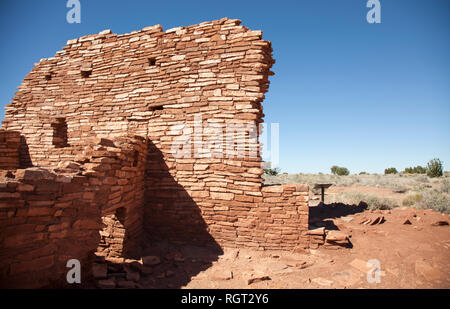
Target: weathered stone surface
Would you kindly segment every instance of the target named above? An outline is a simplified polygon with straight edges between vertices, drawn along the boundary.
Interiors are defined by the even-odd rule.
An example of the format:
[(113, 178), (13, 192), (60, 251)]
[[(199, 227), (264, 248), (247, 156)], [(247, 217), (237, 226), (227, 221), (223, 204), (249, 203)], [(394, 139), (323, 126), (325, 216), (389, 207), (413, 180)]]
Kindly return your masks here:
[(311, 282), (319, 285), (329, 287), (333, 285), (331, 284), (335, 283), (331, 280), (329, 280), (319, 277), (317, 278), (311, 279)]
[(129, 282), (130, 281), (136, 282), (140, 280), (140, 276), (139, 272), (131, 271), (133, 272), (127, 272), (126, 278)]
[(227, 270), (222, 270), (224, 271), (218, 271), (211, 275), (211, 280), (218, 281), (230, 280), (233, 279), (233, 274), (231, 271)]
[(347, 234), (342, 232), (342, 231), (331, 230), (326, 232), (326, 240), (329, 241), (335, 241), (333, 242), (340, 241), (345, 241), (348, 239), (348, 235)]
[(449, 224), (449, 222), (448, 221), (444, 221), (440, 220), (442, 221), (437, 221), (432, 224), (432, 226), (448, 226)]
[[(27, 76), (6, 111), (0, 134), (0, 169), (12, 169), (0, 181), (9, 190), (0, 189), (0, 208), (11, 220), (0, 223), (0, 232), (19, 220), (33, 225), (29, 233), (6, 238), (5, 244), (16, 250), (27, 250), (33, 241), (53, 241), (61, 250), (54, 255), (55, 259), (71, 256), (83, 258), (95, 249), (98, 254), (120, 263), (124, 256), (136, 256), (144, 232), (156, 238), (185, 242), (208, 243), (266, 249), (292, 250), (297, 247), (308, 248), (313, 237), (304, 234), (308, 228), (308, 185), (290, 185), (262, 187), (262, 164), (260, 156), (257, 125), (263, 121), (262, 102), (267, 91), (273, 63), (271, 43), (262, 39), (262, 33), (239, 26), (240, 22), (225, 19), (179, 28), (164, 32), (159, 25), (123, 35), (112, 34), (109, 30), (69, 41), (54, 57), (41, 60)], [(9, 273), (9, 264), (20, 262), (12, 254), (0, 262), (0, 273)], [(174, 146), (184, 146), (190, 139), (190, 153), (174, 156)], [(159, 264), (155, 259), (142, 259), (145, 267)], [(226, 132), (240, 124), (245, 132)], [(172, 260), (183, 264), (183, 256)], [(224, 140), (211, 145), (220, 135)], [(231, 141), (232, 147), (222, 147)], [(55, 270), (54, 277), (62, 275)], [(105, 286), (114, 284), (106, 280)]]
[(107, 266), (106, 264), (102, 264), (94, 263), (92, 267), (92, 272), (95, 279), (106, 279), (107, 277)]
[(417, 275), (423, 276), (426, 280), (430, 281), (442, 279), (446, 277), (446, 274), (442, 272), (443, 271), (438, 268), (433, 266), (431, 263), (424, 260), (417, 260), (415, 263), (415, 271)]
[(116, 287), (116, 280), (114, 278), (110, 278), (110, 279), (99, 280), (97, 283), (98, 287), (102, 289), (112, 289)]
[(372, 264), (367, 263), (367, 261), (364, 261), (360, 259), (354, 259), (353, 261), (348, 264), (351, 266), (365, 274), (366, 274), (373, 270), (375, 266)]
[(253, 275), (247, 280), (247, 284), (250, 285), (258, 282), (270, 280), (272, 279), (269, 276), (265, 275)]
[(156, 256), (144, 256), (146, 257), (142, 257), (143, 264), (146, 266), (152, 266), (160, 264), (161, 262), (160, 258)]
[(324, 236), (325, 234), (325, 228), (323, 227), (319, 228), (317, 228), (312, 230), (308, 230), (307, 233), (307, 235), (311, 235)]
[(136, 288), (136, 283), (134, 281), (122, 280), (118, 280), (117, 283), (117, 288), (128, 289), (132, 289)]

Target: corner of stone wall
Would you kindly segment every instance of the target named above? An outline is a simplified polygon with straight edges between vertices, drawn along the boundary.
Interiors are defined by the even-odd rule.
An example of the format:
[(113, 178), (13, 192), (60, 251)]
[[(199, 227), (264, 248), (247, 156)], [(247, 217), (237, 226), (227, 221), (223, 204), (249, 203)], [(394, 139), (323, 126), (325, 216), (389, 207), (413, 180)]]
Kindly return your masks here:
[(271, 250), (272, 249), (291, 250), (300, 247), (307, 248), (309, 241), (306, 233), (308, 229), (309, 209), (309, 186), (305, 184), (291, 184), (287, 185), (267, 185), (262, 187), (262, 201), (256, 209), (258, 221), (256, 231), (256, 241), (265, 249)]
[(0, 170), (15, 169), (20, 168), (20, 143), (21, 139), (20, 137), (20, 133), (16, 131), (7, 130), (0, 128)]
[[(91, 263), (95, 252), (100, 250), (105, 255), (115, 255), (130, 256), (139, 251), (142, 226), (143, 178), (146, 156), (146, 140), (138, 137), (124, 137), (113, 141), (104, 139), (90, 140), (82, 153), (67, 161), (61, 161), (57, 167), (49, 168), (33, 167), (26, 169), (11, 170), (8, 174), (0, 175), (0, 287), (42, 287), (52, 285), (61, 286), (65, 284), (66, 264), (69, 259), (77, 259), (85, 266)], [(107, 226), (102, 218), (118, 209), (123, 209), (123, 232), (107, 235)]]

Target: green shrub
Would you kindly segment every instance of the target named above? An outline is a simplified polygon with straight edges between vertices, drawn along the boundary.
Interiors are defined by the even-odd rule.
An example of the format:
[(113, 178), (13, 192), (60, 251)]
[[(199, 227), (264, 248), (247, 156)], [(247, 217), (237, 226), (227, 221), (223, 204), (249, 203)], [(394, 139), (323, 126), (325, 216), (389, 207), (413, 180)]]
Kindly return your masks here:
[(416, 166), (415, 168), (411, 167), (405, 168), (404, 173), (413, 174), (426, 174), (427, 170), (425, 167), (420, 166)]
[(331, 173), (335, 175), (344, 176), (349, 175), (350, 173), (348, 169), (344, 167), (340, 167), (335, 165), (331, 167)]
[(331, 173), (335, 175), (337, 174), (337, 169), (338, 171), (339, 167), (335, 165), (331, 167)]
[(363, 171), (358, 174), (360, 175), (368, 175), (368, 173)]
[(426, 174), (427, 170), (426, 168), (421, 166), (418, 166), (414, 168), (414, 172), (420, 174)]
[(399, 172), (395, 169), (397, 168), (391, 167), (393, 168), (389, 168), (385, 169), (384, 174), (396, 174)]
[(430, 177), (439, 177), (443, 176), (443, 162), (439, 161), (441, 160), (437, 158), (430, 160), (427, 165), (427, 175)]
[(275, 176), (276, 176), (280, 173), (280, 169), (278, 168), (265, 168), (263, 169), (264, 173), (265, 174)]

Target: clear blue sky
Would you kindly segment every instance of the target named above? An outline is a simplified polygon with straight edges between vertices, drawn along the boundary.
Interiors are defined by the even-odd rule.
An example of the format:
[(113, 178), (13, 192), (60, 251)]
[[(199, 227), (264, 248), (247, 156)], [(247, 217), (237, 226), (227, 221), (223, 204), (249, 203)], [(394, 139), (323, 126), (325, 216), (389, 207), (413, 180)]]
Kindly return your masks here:
[(276, 63), (272, 70), (277, 74), (271, 78), (271, 85), (264, 104), (267, 123), (280, 123), (280, 166), (283, 172), (324, 173), (334, 164), (347, 167), (353, 174), (362, 171), (382, 173), (386, 167), (395, 167), (399, 170), (408, 166), (425, 165), (428, 160), (438, 156), (444, 163), (445, 169), (450, 171), (450, 0), (381, 0), (381, 24), (368, 24), (366, 20), (366, 0), (341, 0), (251, 1), (247, 0), (207, 1), (146, 1), (80, 0), (82, 7), (82, 24), (67, 24), (66, 19), (66, 0), (53, 1), (47, 0), (0, 0), (0, 65), (1, 71), (0, 96), (0, 119), (3, 119), (3, 106), (10, 101), (21, 81), (39, 59), (53, 56), (70, 39), (108, 29), (121, 34), (159, 23), (166, 29), (227, 17), (241, 19), (244, 25), (254, 30), (262, 30), (264, 39), (272, 41)]

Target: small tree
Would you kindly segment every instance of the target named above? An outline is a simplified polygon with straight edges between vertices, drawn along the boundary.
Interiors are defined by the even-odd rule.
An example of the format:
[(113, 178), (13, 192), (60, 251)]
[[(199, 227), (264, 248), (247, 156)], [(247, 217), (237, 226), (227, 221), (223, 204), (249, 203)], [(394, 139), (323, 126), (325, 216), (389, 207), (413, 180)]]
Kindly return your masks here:
[(348, 174), (350, 173), (348, 169), (344, 167), (332, 166), (331, 169), (332, 174), (342, 176), (350, 175)]
[(405, 168), (404, 173), (415, 174), (425, 174), (427, 171), (427, 169), (421, 166), (417, 166), (415, 167), (409, 167)]
[(337, 169), (338, 171), (339, 167), (335, 165), (331, 167), (331, 173), (335, 175), (337, 174)]
[(443, 176), (443, 162), (439, 160), (441, 159), (436, 158), (431, 160), (430, 160), (427, 165), (427, 175), (430, 177), (439, 177)]
[(278, 168), (265, 168), (263, 169), (264, 173), (265, 174), (275, 176), (276, 176), (280, 173), (280, 169)]
[(338, 175), (341, 176), (346, 176), (350, 174), (349, 170), (348, 169), (344, 167), (340, 167), (337, 172)]
[(399, 172), (395, 169), (397, 168), (391, 167), (393, 168), (389, 168), (385, 169), (384, 173), (387, 174), (396, 174)]

